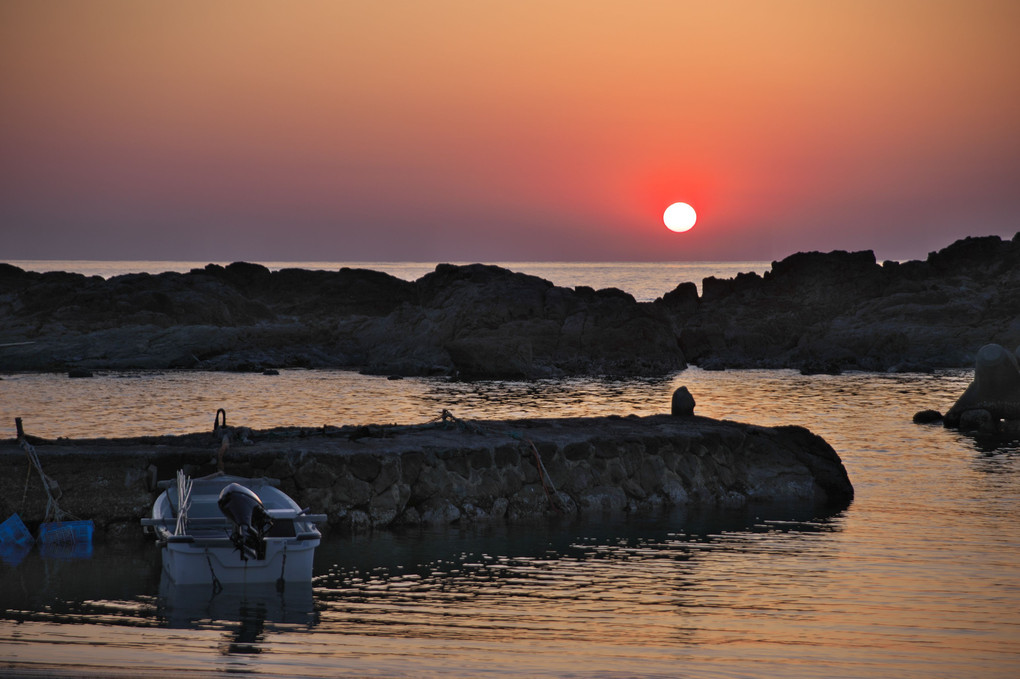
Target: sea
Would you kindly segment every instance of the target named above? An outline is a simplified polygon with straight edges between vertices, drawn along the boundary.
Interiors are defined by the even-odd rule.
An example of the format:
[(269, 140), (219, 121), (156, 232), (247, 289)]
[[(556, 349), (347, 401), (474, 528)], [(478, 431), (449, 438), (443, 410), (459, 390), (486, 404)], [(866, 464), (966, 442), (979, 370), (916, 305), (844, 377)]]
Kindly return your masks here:
[[(969, 369), (807, 376), (788, 370), (708, 371), (693, 367), (658, 378), (567, 378), (551, 380), (457, 382), (439, 378), (390, 379), (337, 370), (282, 370), (278, 376), (192, 371), (99, 372), (91, 379), (70, 380), (63, 374), (0, 374), (0, 426), (21, 417), (29, 433), (48, 438), (172, 434), (211, 430), (217, 407), (227, 410), (231, 424), (255, 428), (428, 422), (447, 409), (463, 420), (668, 413), (672, 390), (685, 385), (695, 398), (698, 415), (769, 426), (802, 425), (826, 439), (842, 458), (857, 494), (848, 509), (832, 512), (789, 506), (745, 510), (696, 508), (658, 513), (559, 518), (530, 525), (479, 524), (326, 536), (316, 555), (313, 580), (309, 587), (227, 590), (177, 588), (162, 577), (156, 545), (98, 540), (86, 552), (0, 551), (0, 676), (391, 677), (1020, 677), (1020, 444), (982, 441), (936, 425), (914, 425), (912, 415), (921, 409), (947, 410), (973, 379)], [(508, 264), (503, 265), (569, 286), (618, 287), (643, 300), (654, 299), (683, 281), (757, 270), (744, 264)], [(167, 270), (148, 263), (98, 263), (90, 275)], [(357, 263), (412, 279), (435, 268), (431, 265)]]
[[(768, 261), (735, 261), (731, 262), (485, 262), (521, 273), (537, 276), (563, 287), (589, 286), (596, 289), (617, 288), (633, 295), (640, 302), (652, 301), (673, 289), (682, 282), (694, 282), (700, 294), (703, 279), (707, 277), (730, 278), (745, 272), (763, 273), (772, 267)], [(157, 273), (169, 272), (184, 273), (213, 264), (225, 266), (231, 262), (179, 261), (16, 260), (7, 260), (6, 263), (34, 272), (64, 271), (105, 278), (134, 273)], [(289, 262), (267, 261), (258, 263), (273, 271), (290, 268), (332, 271), (345, 267), (381, 271), (403, 280), (414, 281), (435, 270), (438, 262)], [(475, 262), (444, 262), (463, 265)]]

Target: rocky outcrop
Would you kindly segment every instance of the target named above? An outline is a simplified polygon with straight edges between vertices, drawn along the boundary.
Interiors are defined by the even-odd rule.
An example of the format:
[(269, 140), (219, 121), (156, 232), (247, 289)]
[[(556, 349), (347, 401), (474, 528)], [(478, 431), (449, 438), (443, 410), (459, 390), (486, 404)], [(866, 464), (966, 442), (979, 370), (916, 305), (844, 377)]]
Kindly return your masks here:
[(184, 274), (137, 274), (106, 279), (63, 273), (38, 274), (0, 263), (0, 370), (72, 370), (170, 368), (249, 370), (286, 367), (349, 367), (380, 374), (457, 376), (463, 378), (531, 378), (581, 374), (652, 375), (683, 369), (689, 361), (705, 368), (794, 367), (808, 373), (846, 370), (919, 370), (970, 365), (978, 348), (989, 341), (1009, 346), (1020, 344), (1020, 233), (1008, 242), (995, 236), (963, 239), (921, 261), (877, 263), (873, 252), (798, 253), (775, 263), (763, 277), (749, 272), (728, 280), (704, 279), (700, 298), (695, 285), (685, 281), (653, 303), (640, 303), (619, 289), (561, 288), (539, 278), (485, 265), (443, 266), (413, 283), (374, 271), (347, 269), (331, 272), (290, 269), (274, 272), (255, 264), (212, 265)]
[(806, 373), (856, 369), (873, 371), (914, 370), (971, 365), (979, 347), (990, 341), (1012, 346), (1020, 343), (1020, 233), (1008, 242), (997, 237), (967, 238), (928, 256), (927, 261), (877, 263), (873, 252), (799, 253), (774, 264), (766, 275), (742, 274), (731, 280), (706, 279), (696, 308), (691, 309), (690, 293), (666, 295), (656, 303), (670, 311), (686, 360), (706, 368), (795, 367)]
[[(605, 512), (639, 511), (676, 506), (736, 507), (777, 503), (837, 511), (852, 502), (853, 488), (839, 457), (824, 440), (800, 427), (768, 428), (702, 418), (661, 416), (479, 422), (445, 421), (428, 425), (275, 430), (245, 433), (249, 443), (232, 445), (225, 457), (226, 472), (281, 479), (281, 487), (303, 505), (328, 514), (329, 526), (342, 530), (481, 521), (529, 522), (552, 516), (599, 515)], [(138, 520), (150, 511), (157, 479), (171, 478), (181, 468), (196, 476), (214, 471), (220, 435), (196, 434), (186, 436), (84, 441), (30, 439), (47, 475), (61, 484), (61, 509), (94, 522), (102, 535), (140, 535)], [(0, 516), (18, 511), (30, 526), (43, 518), (47, 502), (39, 481), (15, 441), (0, 442)], [(23, 497), (29, 498), (26, 505), (11, 506)]]
[(385, 317), (364, 320), (350, 339), (359, 344), (362, 361), (369, 372), (411, 374), (434, 372), (454, 374), (462, 378), (524, 378), (579, 374), (607, 374), (630, 375), (659, 374), (686, 366), (668, 321), (653, 309), (637, 304), (632, 296), (613, 290), (596, 291), (589, 288), (566, 289), (541, 279), (492, 266), (477, 265), (463, 266), (443, 265), (414, 283), (419, 295), (417, 304), (407, 304)]
[(345, 269), (335, 272), (288, 270), (273, 272), (258, 265), (238, 263), (225, 267), (213, 265), (189, 273), (139, 274), (106, 279), (61, 273), (35, 274), (0, 264), (0, 370), (41, 370), (157, 368), (194, 368), (248, 370), (285, 367), (353, 367), (384, 374), (527, 378), (571, 374), (661, 374), (687, 366), (667, 317), (619, 290), (563, 289), (541, 279), (492, 266), (441, 266), (413, 284), (379, 272)]

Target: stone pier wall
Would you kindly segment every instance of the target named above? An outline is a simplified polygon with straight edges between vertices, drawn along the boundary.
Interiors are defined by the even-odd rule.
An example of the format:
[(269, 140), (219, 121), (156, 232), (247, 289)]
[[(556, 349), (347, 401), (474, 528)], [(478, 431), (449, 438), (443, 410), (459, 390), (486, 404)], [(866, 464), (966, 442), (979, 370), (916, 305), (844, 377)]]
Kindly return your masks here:
[[(302, 505), (329, 516), (329, 529), (358, 530), (396, 526), (481, 521), (528, 522), (555, 515), (588, 515), (676, 506), (738, 507), (749, 503), (788, 502), (838, 509), (851, 503), (854, 491), (839, 457), (823, 439), (800, 427), (767, 428), (702, 418), (664, 416), (620, 417), (472, 423), (452, 422), (414, 426), (271, 430), (266, 432), (236, 431), (223, 459), (226, 473), (274, 478)], [(156, 480), (172, 478), (180, 467), (195, 477), (214, 472), (221, 435), (195, 434), (178, 437), (83, 441), (32, 441), (46, 474), (61, 484), (60, 508), (78, 517), (94, 519), (99, 537), (140, 535), (138, 520), (147, 514), (157, 493)], [(47, 500), (37, 473), (15, 441), (0, 442), (0, 517), (16, 512), (31, 526), (43, 519)]]

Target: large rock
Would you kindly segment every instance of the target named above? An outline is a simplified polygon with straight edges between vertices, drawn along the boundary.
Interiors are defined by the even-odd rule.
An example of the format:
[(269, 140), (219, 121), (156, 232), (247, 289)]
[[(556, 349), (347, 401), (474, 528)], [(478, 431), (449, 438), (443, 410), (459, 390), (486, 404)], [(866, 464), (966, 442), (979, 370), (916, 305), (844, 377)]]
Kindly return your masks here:
[(686, 360), (707, 368), (736, 367), (801, 368), (808, 372), (836, 372), (846, 369), (881, 370), (926, 370), (938, 367), (961, 367), (974, 361), (974, 349), (989, 341), (1015, 347), (1020, 341), (1020, 233), (1008, 242), (996, 236), (964, 239), (928, 256), (927, 261), (877, 263), (872, 252), (798, 253), (774, 264), (764, 276), (741, 275), (732, 280), (705, 279), (700, 304), (679, 310), (676, 301), (659, 300), (659, 304), (673, 319)]
[[(386, 359), (398, 365), (411, 362), (429, 346), (433, 363), (449, 366), (453, 373), (466, 378), (493, 377), (525, 378), (575, 374), (661, 374), (687, 366), (667, 318), (619, 291), (559, 288), (540, 278), (486, 265), (455, 266), (443, 265), (417, 282), (420, 293), (420, 307), (403, 309), (400, 317), (404, 350)], [(428, 332), (414, 332), (425, 327)]]
[[(975, 375), (972, 382), (945, 416), (943, 420), (946, 427), (980, 431), (984, 433), (997, 433), (1000, 427), (1000, 421), (1020, 421), (1020, 366), (1018, 366), (1017, 353), (1008, 350), (1000, 345), (992, 343), (981, 347), (975, 360)], [(1014, 425), (1005, 425), (1012, 431)]]
[(620, 291), (558, 288), (547, 281), (492, 266), (440, 266), (414, 284), (374, 271), (344, 269), (334, 272), (287, 269), (275, 273), (256, 264), (235, 263), (225, 267), (213, 265), (184, 274), (135, 274), (107, 279), (60, 273), (37, 274), (6, 265), (0, 268), (0, 351), (0, 370), (39, 370), (155, 368), (189, 368), (257, 370), (273, 367), (359, 367), (371, 372), (412, 375), (446, 374), (469, 378), (528, 378), (581, 373), (660, 374), (685, 367), (672, 324), (664, 314)]

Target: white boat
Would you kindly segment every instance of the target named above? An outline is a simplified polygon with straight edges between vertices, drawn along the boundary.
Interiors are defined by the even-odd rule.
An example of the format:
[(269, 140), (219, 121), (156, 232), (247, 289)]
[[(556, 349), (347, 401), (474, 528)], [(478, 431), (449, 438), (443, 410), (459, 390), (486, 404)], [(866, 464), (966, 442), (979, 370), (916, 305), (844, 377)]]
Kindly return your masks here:
[(177, 585), (210, 584), (217, 591), (225, 585), (244, 583), (276, 583), (278, 590), (287, 582), (311, 582), (315, 548), (320, 544), (321, 534), (316, 526), (326, 520), (325, 514), (310, 514), (268, 479), (256, 479), (227, 475), (221, 472), (192, 480), (179, 472), (176, 480), (161, 483), (165, 488), (153, 505), (151, 517), (142, 520), (143, 529), (153, 532), (161, 551), (163, 571)]

